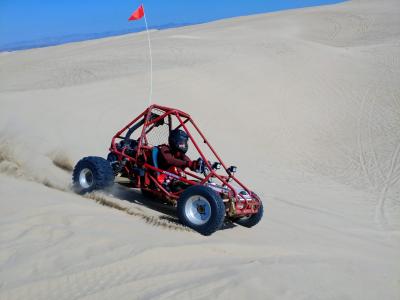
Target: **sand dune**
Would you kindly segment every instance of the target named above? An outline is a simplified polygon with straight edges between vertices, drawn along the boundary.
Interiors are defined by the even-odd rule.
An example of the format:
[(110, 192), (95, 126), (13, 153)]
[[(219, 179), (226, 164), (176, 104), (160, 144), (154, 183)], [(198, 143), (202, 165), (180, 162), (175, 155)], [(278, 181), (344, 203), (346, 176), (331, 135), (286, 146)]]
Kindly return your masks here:
[(0, 278), (0, 299), (146, 299), (150, 298), (237, 299), (397, 299), (400, 295), (400, 59), (400, 4), (395, 0), (363, 0), (335, 5), (229, 19), (200, 25), (151, 32), (154, 52), (154, 102), (191, 112), (225, 161), (239, 166), (238, 176), (263, 198), (266, 211), (263, 221), (252, 229), (229, 226), (206, 238), (178, 224), (173, 209), (145, 198), (138, 192), (120, 188), (81, 197), (70, 192), (71, 170), (76, 161), (86, 155), (105, 156), (112, 135), (147, 106), (148, 84), (147, 40), (143, 33), (9, 53), (0, 53), (0, 189), (1, 193)]

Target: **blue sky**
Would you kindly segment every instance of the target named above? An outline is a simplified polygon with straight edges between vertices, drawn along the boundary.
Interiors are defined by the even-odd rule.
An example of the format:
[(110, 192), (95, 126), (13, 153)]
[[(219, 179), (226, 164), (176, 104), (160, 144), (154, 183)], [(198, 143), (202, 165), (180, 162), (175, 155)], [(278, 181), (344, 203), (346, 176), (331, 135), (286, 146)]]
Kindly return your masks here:
[(123, 0), (0, 0), (0, 49), (10, 48), (22, 42), (29, 42), (26, 47), (35, 46), (34, 42), (54, 44), (58, 42), (68, 41), (65, 36), (76, 36), (75, 39), (93, 38), (90, 34), (110, 35), (132, 31), (143, 30), (143, 22), (127, 22), (129, 15), (143, 2), (149, 26), (155, 28), (172, 23), (176, 24), (199, 23), (225, 18), (293, 8), (343, 2), (339, 0), (234, 0), (152, 0), (145, 1)]

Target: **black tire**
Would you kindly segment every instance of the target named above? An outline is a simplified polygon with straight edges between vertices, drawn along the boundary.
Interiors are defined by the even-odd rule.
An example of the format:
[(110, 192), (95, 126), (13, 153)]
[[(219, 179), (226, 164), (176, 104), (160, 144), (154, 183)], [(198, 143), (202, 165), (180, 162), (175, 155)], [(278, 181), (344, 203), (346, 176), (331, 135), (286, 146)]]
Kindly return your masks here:
[(118, 156), (115, 153), (111, 152), (107, 155), (107, 160), (111, 166), (113, 170), (114, 176), (117, 176), (120, 170), (119, 165), (120, 167), (120, 164), (118, 160)]
[(248, 217), (244, 217), (240, 218), (234, 220), (234, 222), (242, 226), (249, 228), (254, 226), (259, 223), (263, 216), (263, 207), (262, 202), (260, 202), (260, 206), (258, 212)]
[(210, 235), (222, 227), (225, 216), (225, 206), (220, 196), (215, 191), (208, 187), (198, 185), (200, 186), (192, 186), (186, 189), (182, 194), (177, 203), (177, 207), (178, 217), (181, 223), (193, 229), (201, 234), (206, 236)]
[(80, 194), (83, 194), (97, 190), (105, 189), (111, 186), (114, 182), (114, 173), (112, 168), (110, 164), (106, 159), (99, 157), (90, 156), (82, 159), (77, 163), (73, 171), (73, 187), (74, 191)]

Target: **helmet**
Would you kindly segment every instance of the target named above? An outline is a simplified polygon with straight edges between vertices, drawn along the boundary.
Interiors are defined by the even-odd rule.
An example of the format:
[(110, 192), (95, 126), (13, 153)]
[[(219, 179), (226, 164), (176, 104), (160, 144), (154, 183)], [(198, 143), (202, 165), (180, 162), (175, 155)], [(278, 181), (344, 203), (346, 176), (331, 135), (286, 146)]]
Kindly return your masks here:
[(188, 150), (188, 135), (183, 130), (177, 129), (175, 129), (170, 132), (168, 140), (169, 145), (174, 152), (181, 151), (179, 152), (186, 153)]

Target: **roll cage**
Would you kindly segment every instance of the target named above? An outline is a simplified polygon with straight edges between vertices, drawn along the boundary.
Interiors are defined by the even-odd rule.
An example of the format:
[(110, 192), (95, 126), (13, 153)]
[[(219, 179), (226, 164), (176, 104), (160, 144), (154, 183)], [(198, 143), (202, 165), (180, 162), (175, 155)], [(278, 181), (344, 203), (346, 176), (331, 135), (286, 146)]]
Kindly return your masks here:
[[(110, 150), (122, 164), (124, 174), (129, 180), (129, 185), (134, 188), (139, 188), (150, 191), (170, 201), (176, 202), (183, 191), (169, 191), (157, 179), (157, 174), (164, 174), (187, 185), (206, 185), (217, 191), (225, 203), (229, 214), (233, 216), (241, 216), (256, 213), (260, 204), (260, 198), (235, 177), (234, 169), (226, 165), (217, 153), (189, 114), (179, 110), (154, 104), (149, 107), (114, 135), (111, 142)], [(191, 145), (205, 164), (207, 172), (200, 174), (184, 169), (181, 173), (175, 173), (155, 167), (152, 158), (152, 148), (167, 142), (170, 131), (177, 128), (182, 129), (188, 134)], [(210, 156), (214, 157), (214, 162), (220, 163), (221, 169), (217, 170), (210, 160)], [(134, 143), (135, 151), (130, 151), (132, 147), (125, 146)], [(248, 197), (244, 196), (247, 192)]]

